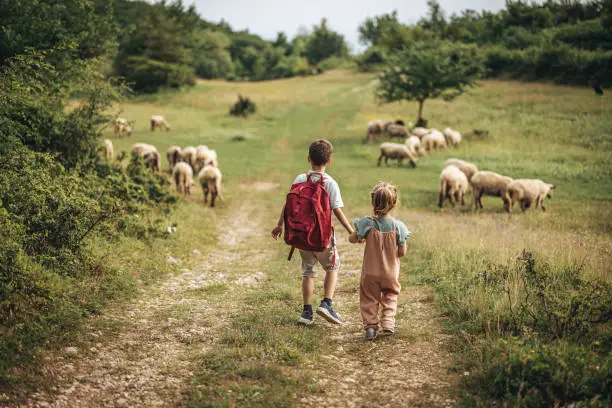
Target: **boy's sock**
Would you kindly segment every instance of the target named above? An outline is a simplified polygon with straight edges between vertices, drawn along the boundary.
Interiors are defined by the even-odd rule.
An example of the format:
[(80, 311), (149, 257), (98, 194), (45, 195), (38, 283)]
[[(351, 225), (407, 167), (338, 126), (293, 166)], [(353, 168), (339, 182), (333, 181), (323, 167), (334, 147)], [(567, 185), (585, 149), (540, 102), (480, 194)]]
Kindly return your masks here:
[(304, 307), (304, 311), (307, 311), (312, 313), (312, 305), (310, 304), (305, 304)]

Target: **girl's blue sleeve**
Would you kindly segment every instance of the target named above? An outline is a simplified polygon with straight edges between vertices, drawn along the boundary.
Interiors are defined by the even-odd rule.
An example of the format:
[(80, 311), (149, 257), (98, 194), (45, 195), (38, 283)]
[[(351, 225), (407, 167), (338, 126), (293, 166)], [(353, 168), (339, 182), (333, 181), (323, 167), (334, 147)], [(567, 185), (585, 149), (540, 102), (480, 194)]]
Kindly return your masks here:
[(370, 231), (372, 223), (371, 218), (366, 216), (367, 217), (360, 218), (362, 219), (357, 218), (354, 220), (354, 224), (357, 235), (357, 237), (361, 240), (365, 239)]
[(397, 224), (397, 240), (398, 246), (403, 246), (412, 234), (407, 228), (403, 222), (399, 221), (396, 220)]

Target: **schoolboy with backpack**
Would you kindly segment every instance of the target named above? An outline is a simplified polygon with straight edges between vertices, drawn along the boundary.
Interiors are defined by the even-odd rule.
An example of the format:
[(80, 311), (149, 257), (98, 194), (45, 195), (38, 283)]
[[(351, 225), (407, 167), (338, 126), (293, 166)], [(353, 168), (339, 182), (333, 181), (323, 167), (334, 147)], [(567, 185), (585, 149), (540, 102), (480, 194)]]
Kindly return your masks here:
[(277, 225), (272, 232), (273, 239), (278, 239), (285, 228), (285, 242), (291, 246), (290, 259), (294, 249), (299, 249), (302, 261), (302, 291), (304, 306), (299, 322), (308, 325), (313, 322), (312, 298), (317, 261), (326, 272), (324, 283), (324, 297), (316, 311), (321, 316), (331, 323), (342, 324), (342, 321), (334, 309), (332, 300), (336, 285), (340, 262), (331, 218), (332, 212), (350, 235), (355, 231), (343, 212), (343, 203), (337, 182), (324, 171), (331, 162), (333, 146), (327, 140), (319, 139), (310, 144), (308, 160), (312, 167), (310, 172), (297, 176), (291, 188)]

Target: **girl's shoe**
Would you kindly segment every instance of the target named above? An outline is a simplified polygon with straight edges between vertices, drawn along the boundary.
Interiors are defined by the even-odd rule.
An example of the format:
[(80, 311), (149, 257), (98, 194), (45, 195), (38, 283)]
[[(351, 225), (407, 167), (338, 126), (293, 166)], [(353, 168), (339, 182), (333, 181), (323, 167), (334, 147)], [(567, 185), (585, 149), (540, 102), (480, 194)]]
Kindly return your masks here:
[(391, 335), (395, 333), (395, 328), (382, 328), (382, 334), (387, 335)]
[(375, 339), (377, 335), (377, 329), (375, 328), (369, 328), (365, 330), (365, 340), (366, 340), (370, 341)]

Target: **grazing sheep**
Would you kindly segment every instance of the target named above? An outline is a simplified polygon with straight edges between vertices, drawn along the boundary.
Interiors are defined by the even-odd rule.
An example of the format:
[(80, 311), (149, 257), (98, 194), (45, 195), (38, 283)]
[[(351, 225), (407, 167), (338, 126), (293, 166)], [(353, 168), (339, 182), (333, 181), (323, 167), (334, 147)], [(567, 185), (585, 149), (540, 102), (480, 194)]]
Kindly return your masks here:
[(165, 131), (170, 131), (170, 126), (163, 116), (157, 115), (153, 115), (151, 118), (151, 131), (155, 131), (156, 128), (163, 129), (167, 130)]
[(217, 167), (207, 165), (201, 170), (198, 175), (198, 179), (202, 187), (203, 192), (204, 196), (204, 202), (207, 203), (208, 201), (208, 197), (209, 191), (211, 194), (211, 207), (215, 207), (215, 200), (217, 195), (222, 202), (223, 198), (221, 192), (221, 187), (222, 175), (220, 171)]
[(441, 148), (447, 148), (445, 136), (440, 132), (436, 130), (432, 130), (429, 134), (425, 135), (421, 140), (423, 146), (426, 151), (430, 151), (434, 148), (437, 152)]
[(453, 165), (460, 169), (464, 173), (470, 182), (473, 176), (478, 170), (475, 164), (458, 159), (452, 158), (445, 161), (444, 165), (446, 166)]
[(506, 208), (507, 212), (511, 213), (514, 202), (518, 201), (522, 211), (524, 211), (531, 207), (532, 202), (535, 202), (537, 209), (540, 205), (543, 211), (546, 211), (544, 204), (544, 197), (552, 198), (552, 193), (555, 188), (554, 184), (547, 184), (541, 180), (521, 179), (511, 181), (508, 185), (505, 192), (505, 198), (507, 202)]
[(187, 147), (182, 150), (182, 155), (183, 161), (184, 161), (190, 165), (194, 170), (195, 172), (195, 168), (197, 152), (196, 148), (189, 146), (191, 147)]
[(201, 150), (197, 155), (195, 165), (198, 170), (206, 166), (218, 167), (217, 154), (215, 150)]
[(178, 162), (174, 167), (172, 174), (176, 187), (178, 193), (182, 193), (186, 196), (190, 196), (190, 190), (193, 183), (193, 171), (190, 165), (184, 162)]
[(397, 120), (394, 121), (394, 122), (396, 125), (405, 126), (405, 122), (403, 120), (399, 119)]
[(129, 137), (132, 133), (132, 127), (127, 119), (118, 117), (113, 121), (114, 133), (115, 137), (120, 137), (124, 135), (125, 133)]
[(114, 152), (112, 141), (108, 140), (110, 139), (105, 139), (104, 142), (104, 157), (107, 161), (111, 161), (113, 160)]
[(404, 139), (408, 137), (408, 132), (406, 128), (402, 125), (395, 123), (388, 122), (385, 126), (384, 128), (387, 133), (388, 134), (390, 139), (396, 138), (402, 138)]
[(151, 145), (143, 143), (138, 143), (133, 145), (131, 149), (132, 153), (139, 155), (143, 158), (146, 167), (156, 172), (160, 170), (161, 164), (161, 157), (159, 153), (155, 147)]
[(465, 174), (457, 167), (453, 165), (449, 165), (443, 169), (440, 175), (439, 207), (442, 208), (445, 200), (448, 198), (454, 208), (456, 202), (461, 202), (461, 205), (465, 205), (464, 198), (468, 185), (468, 180)]
[(421, 143), (420, 139), (416, 136), (410, 136), (406, 141), (405, 143), (408, 147), (414, 156), (421, 156), (424, 154), (421, 150)]
[(449, 146), (458, 147), (461, 142), (461, 133), (450, 128), (446, 128), (443, 133)]
[(411, 134), (421, 139), (425, 136), (431, 132), (429, 129), (421, 127), (417, 127), (413, 129), (412, 128)]
[(411, 152), (408, 146), (404, 144), (390, 143), (384, 143), (380, 145), (380, 156), (378, 160), (378, 165), (379, 167), (384, 156), (385, 160), (385, 163), (388, 167), (388, 159), (398, 159), (398, 167), (401, 166), (403, 160), (408, 159), (413, 167), (416, 167), (416, 160), (414, 156)]
[(178, 146), (172, 146), (168, 148), (167, 153), (167, 161), (168, 159), (170, 173), (172, 173), (174, 168), (176, 164), (182, 161), (182, 151), (180, 147)]
[(477, 171), (472, 177), (470, 181), (472, 187), (472, 191), (475, 209), (483, 208), (481, 197), (485, 195), (497, 197), (501, 197), (504, 202), (504, 205), (507, 205), (507, 201), (505, 197), (506, 188), (513, 180), (512, 178), (488, 171)]
[(386, 122), (379, 120), (376, 120), (368, 122), (366, 140), (368, 142), (372, 141), (376, 141), (377, 137), (383, 135), (385, 131), (386, 126), (392, 123), (388, 121)]

